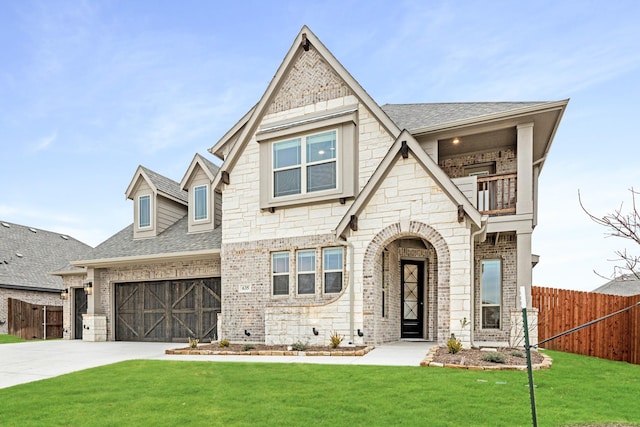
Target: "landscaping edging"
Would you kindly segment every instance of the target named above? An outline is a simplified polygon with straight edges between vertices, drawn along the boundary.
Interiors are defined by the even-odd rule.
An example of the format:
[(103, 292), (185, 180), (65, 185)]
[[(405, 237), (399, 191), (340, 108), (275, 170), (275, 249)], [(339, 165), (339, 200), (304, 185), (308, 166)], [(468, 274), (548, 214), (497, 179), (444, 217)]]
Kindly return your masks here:
[[(436, 346), (431, 348), (420, 364), (420, 366), (461, 369), (472, 370), (520, 370), (522, 371), (527, 370), (527, 366), (517, 365), (509, 365), (497, 364), (489, 366), (483, 366), (465, 365), (445, 363), (435, 362), (433, 360), (439, 347)], [(552, 358), (541, 352), (538, 353), (543, 357), (543, 361), (540, 363), (531, 365), (533, 370), (548, 369), (552, 366)]]
[(363, 349), (355, 350), (342, 350), (320, 351), (315, 351), (261, 350), (240, 351), (218, 350), (181, 349), (171, 349), (165, 350), (165, 354), (176, 355), (196, 355), (247, 356), (363, 356), (373, 350), (374, 346), (368, 346)]

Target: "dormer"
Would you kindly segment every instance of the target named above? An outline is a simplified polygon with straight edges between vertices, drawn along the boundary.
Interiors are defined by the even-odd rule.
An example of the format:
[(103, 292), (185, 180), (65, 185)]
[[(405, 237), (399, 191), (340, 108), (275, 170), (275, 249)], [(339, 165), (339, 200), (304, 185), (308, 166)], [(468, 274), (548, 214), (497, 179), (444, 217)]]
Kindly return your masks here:
[(197, 232), (210, 231), (217, 227), (221, 224), (221, 206), (222, 198), (221, 193), (215, 190), (213, 184), (216, 175), (220, 167), (196, 153), (191, 163), (180, 184), (180, 188), (188, 193), (189, 212), (188, 213), (188, 230), (190, 233)]
[(157, 236), (181, 218), (187, 213), (188, 194), (181, 189), (178, 183), (144, 167), (139, 165), (125, 193), (126, 197), (134, 201), (134, 238), (149, 238)]

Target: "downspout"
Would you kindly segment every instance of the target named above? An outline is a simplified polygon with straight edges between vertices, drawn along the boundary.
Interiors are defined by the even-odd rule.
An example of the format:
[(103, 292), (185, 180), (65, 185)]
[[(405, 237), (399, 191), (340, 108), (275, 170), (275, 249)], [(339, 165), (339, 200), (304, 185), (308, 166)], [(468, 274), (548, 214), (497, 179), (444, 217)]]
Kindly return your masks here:
[[(481, 220), (482, 227), (471, 234), (470, 253), (470, 293), (470, 313), (471, 319), (469, 320), (470, 328), (470, 344), (473, 349), (474, 345), (474, 334), (475, 312), (475, 242), (476, 236), (486, 232), (487, 221), (488, 217), (483, 216)], [(486, 238), (486, 233), (485, 236), (482, 240), (483, 242)]]
[(354, 335), (354, 327), (355, 322), (354, 317), (355, 297), (355, 293), (353, 284), (354, 278), (354, 249), (353, 244), (337, 236), (335, 242), (340, 245), (346, 247), (349, 255), (348, 258), (348, 270), (349, 274), (348, 278), (349, 296), (349, 325), (350, 329), (349, 338), (349, 343), (353, 345), (355, 340)]

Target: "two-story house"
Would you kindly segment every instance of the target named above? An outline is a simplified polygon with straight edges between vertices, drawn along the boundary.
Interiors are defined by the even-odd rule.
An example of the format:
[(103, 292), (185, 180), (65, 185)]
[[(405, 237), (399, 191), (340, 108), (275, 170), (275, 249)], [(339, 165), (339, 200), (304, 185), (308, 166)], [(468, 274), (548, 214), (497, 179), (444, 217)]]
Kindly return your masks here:
[(532, 269), (538, 259), (531, 251), (532, 233), (536, 225), (538, 178), (568, 100), (553, 102), (508, 102), (378, 105), (307, 27), (302, 28), (259, 102), (208, 151), (222, 161), (220, 168), (197, 154), (179, 184), (140, 166), (125, 194), (134, 201), (134, 223), (96, 248), (89, 259), (76, 261), (77, 275), (66, 274), (65, 282), (80, 298), (90, 282), (87, 314), (75, 312), (72, 303), (67, 308), (70, 332), (83, 325), (85, 340), (184, 340), (191, 337), (284, 344), (301, 341), (324, 345), (335, 331), (354, 344), (390, 342), (405, 338), (445, 342), (453, 332), (467, 346), (485, 343), (514, 343), (522, 332), (519, 326), (521, 291), (530, 307)]

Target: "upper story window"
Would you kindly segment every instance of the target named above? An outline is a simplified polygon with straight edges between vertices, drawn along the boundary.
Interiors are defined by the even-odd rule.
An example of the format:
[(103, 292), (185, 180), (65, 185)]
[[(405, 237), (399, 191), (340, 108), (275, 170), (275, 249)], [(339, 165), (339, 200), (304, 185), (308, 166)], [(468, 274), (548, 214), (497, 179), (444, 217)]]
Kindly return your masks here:
[(357, 104), (335, 110), (327, 110), (290, 119), (286, 121), (264, 125), (256, 135), (256, 139), (260, 144), (260, 208), (266, 209), (326, 201), (334, 201), (355, 196), (357, 187), (358, 155)]
[(337, 183), (337, 170), (336, 166), (337, 154), (337, 130), (329, 131), (300, 137), (273, 143), (273, 196), (277, 197), (300, 194), (332, 189), (336, 189)]
[(208, 191), (207, 185), (203, 185), (194, 187), (194, 221), (204, 220), (208, 219), (208, 199), (207, 195)]
[(482, 328), (489, 329), (499, 329), (501, 324), (500, 320), (501, 316), (502, 280), (501, 259), (481, 260), (481, 286)]
[(141, 228), (151, 227), (151, 195), (142, 195), (144, 196), (139, 196), (138, 201), (139, 205), (138, 216), (138, 227)]

